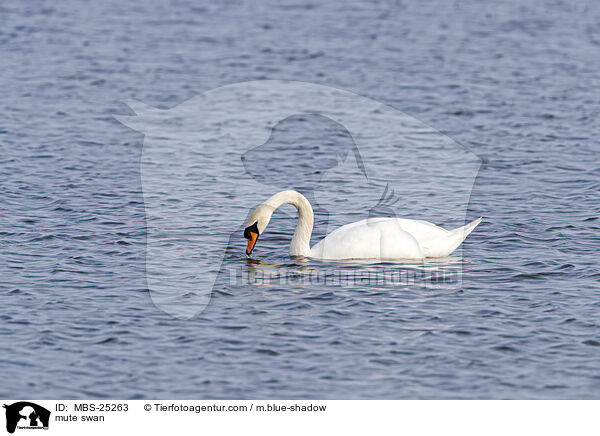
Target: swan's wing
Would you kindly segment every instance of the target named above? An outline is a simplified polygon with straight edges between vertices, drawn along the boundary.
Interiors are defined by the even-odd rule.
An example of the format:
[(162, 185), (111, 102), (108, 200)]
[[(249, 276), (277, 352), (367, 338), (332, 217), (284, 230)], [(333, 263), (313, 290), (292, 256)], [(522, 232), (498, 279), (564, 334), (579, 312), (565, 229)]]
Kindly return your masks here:
[(445, 257), (450, 255), (481, 222), (480, 218), (462, 227), (449, 231), (426, 221), (395, 218), (370, 218), (346, 225), (337, 229), (317, 244), (310, 252), (313, 257), (325, 259), (352, 259), (368, 258), (389, 259), (435, 257)]
[(326, 259), (398, 259), (402, 258), (419, 259), (424, 256), (417, 240), (400, 226), (397, 219), (383, 218), (372, 218), (349, 224), (338, 228), (322, 240), (311, 249), (311, 257)]
[(340, 232), (344, 232), (364, 226), (371, 226), (387, 224), (396, 224), (403, 230), (411, 235), (420, 243), (447, 235), (448, 231), (436, 225), (426, 221), (398, 218), (378, 217), (376, 218), (369, 218), (339, 227), (330, 234), (330, 236)]
[(411, 234), (420, 244), (422, 244), (430, 240), (446, 236), (449, 232), (441, 227), (423, 220), (418, 220), (395, 218), (400, 226), (407, 232)]

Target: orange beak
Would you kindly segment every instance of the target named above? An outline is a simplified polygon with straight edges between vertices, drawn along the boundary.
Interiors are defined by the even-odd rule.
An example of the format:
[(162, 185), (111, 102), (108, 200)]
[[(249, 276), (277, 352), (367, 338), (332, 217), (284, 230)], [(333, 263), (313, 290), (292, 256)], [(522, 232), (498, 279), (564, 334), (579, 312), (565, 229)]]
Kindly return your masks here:
[(259, 234), (251, 231), (249, 234), (248, 242), (246, 252), (246, 253), (249, 257), (253, 250)]

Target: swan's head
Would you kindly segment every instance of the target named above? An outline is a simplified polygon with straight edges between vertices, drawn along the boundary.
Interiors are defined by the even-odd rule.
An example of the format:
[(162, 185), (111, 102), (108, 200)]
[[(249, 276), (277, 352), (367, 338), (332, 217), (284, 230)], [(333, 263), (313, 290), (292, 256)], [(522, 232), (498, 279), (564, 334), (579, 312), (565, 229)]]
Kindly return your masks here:
[(265, 230), (270, 220), (274, 210), (272, 206), (265, 204), (260, 204), (250, 215), (247, 222), (248, 226), (244, 229), (244, 236), (248, 241), (246, 253), (249, 257), (252, 252), (259, 236)]

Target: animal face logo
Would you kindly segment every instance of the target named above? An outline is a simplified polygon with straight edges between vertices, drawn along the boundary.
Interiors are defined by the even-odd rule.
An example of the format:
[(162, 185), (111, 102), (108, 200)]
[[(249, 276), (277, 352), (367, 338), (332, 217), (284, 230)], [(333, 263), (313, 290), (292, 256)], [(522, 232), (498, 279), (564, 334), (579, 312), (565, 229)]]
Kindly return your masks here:
[(233, 84), (212, 90), (168, 110), (157, 109), (136, 101), (126, 101), (135, 116), (115, 116), (120, 122), (144, 134), (140, 168), (146, 218), (146, 278), (152, 300), (157, 307), (177, 318), (190, 319), (205, 309), (224, 272), (223, 261), (239, 265), (246, 263), (246, 240), (242, 237), (249, 212), (275, 192), (293, 188), (307, 195), (316, 213), (315, 233), (327, 234), (335, 227), (366, 218), (385, 215), (415, 217), (455, 228), (465, 223), (470, 195), (481, 161), (477, 156), (448, 137), (410, 116), (377, 101), (346, 91), (312, 83), (265, 80)]
[(14, 433), (17, 428), (30, 429), (35, 429), (40, 428), (47, 429), (49, 426), (49, 421), (51, 412), (45, 408), (34, 403), (22, 401), (23, 402), (17, 402), (10, 405), (4, 405), (6, 416), (6, 428), (9, 433)]

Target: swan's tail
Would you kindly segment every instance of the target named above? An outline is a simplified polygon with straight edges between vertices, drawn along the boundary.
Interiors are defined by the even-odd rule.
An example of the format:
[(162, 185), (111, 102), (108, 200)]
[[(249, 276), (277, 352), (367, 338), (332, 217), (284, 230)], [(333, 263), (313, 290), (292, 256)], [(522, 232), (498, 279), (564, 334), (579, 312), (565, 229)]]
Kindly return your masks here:
[(476, 227), (482, 220), (482, 217), (477, 219), (466, 225), (450, 231), (446, 235), (426, 242), (422, 244), (423, 253), (427, 257), (444, 257), (448, 256), (455, 251), (466, 238)]
[(463, 234), (464, 235), (462, 238), (461, 243), (469, 235), (482, 220), (482, 217), (479, 218), (466, 225), (456, 229), (452, 230), (451, 233), (455, 232), (459, 234)]

